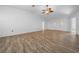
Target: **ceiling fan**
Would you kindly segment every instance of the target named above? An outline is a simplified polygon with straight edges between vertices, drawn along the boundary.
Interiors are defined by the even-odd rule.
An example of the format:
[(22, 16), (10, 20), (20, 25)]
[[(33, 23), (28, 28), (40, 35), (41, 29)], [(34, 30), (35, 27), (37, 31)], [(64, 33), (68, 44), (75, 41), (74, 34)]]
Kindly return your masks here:
[[(47, 15), (52, 14), (50, 13), (54, 12), (53, 8), (52, 8), (47, 5), (44, 6), (46, 7), (42, 10), (42, 14)], [(35, 7), (35, 5), (32, 5), (32, 7)]]

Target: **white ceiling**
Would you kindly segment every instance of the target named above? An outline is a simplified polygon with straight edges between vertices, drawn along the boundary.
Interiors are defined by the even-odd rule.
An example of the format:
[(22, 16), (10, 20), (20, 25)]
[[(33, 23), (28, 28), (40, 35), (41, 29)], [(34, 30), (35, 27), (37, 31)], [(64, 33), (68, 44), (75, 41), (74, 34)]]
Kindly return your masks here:
[[(52, 7), (54, 11), (53, 13), (48, 16), (47, 15), (48, 19), (61, 18), (66, 18), (72, 15), (77, 13), (79, 10), (79, 6), (77, 5), (51, 5), (48, 7)], [(33, 13), (39, 16), (44, 17), (45, 17), (45, 16), (41, 14), (41, 10), (44, 9), (45, 6), (43, 5), (38, 5), (34, 7), (33, 7), (30, 5), (9, 5), (7, 6), (11, 7), (23, 10), (28, 12)]]

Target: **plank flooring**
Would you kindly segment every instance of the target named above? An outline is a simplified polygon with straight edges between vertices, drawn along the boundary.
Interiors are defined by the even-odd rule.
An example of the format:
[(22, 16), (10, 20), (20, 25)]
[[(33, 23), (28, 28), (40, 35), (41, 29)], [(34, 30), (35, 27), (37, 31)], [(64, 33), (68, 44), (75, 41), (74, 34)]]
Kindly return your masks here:
[(26, 33), (18, 35), (11, 36), (3, 37), (0, 38), (0, 53), (78, 53), (79, 51), (79, 36), (78, 35), (74, 35), (71, 33), (62, 31), (54, 30), (46, 30), (43, 32), (41, 31), (29, 33)]

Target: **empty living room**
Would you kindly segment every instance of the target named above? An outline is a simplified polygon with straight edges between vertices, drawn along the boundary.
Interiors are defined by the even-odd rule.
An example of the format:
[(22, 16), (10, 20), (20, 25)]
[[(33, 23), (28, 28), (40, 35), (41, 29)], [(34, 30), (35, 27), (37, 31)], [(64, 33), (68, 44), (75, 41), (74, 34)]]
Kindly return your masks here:
[(0, 5), (0, 53), (79, 53), (79, 5)]

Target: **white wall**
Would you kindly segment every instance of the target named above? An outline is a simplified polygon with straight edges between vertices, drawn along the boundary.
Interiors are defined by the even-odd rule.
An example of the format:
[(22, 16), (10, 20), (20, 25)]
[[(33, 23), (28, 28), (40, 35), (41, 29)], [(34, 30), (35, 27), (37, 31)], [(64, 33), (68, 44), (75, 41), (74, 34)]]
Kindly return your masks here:
[[(74, 15), (70, 17), (71, 19), (70, 20), (72, 22), (72, 19), (75, 18), (76, 19), (75, 22), (76, 24), (75, 24), (76, 34), (78, 34), (79, 35), (79, 12), (76, 13)], [(72, 24), (72, 25), (74, 25)], [(74, 22), (74, 21), (73, 21)], [(74, 27), (73, 27), (74, 28)], [(74, 30), (74, 29), (73, 30)]]
[(59, 30), (66, 31), (70, 31), (69, 26), (69, 21), (68, 20), (70, 19), (51, 19), (53, 20), (48, 20), (48, 26), (47, 24), (48, 29), (55, 30)]
[(78, 36), (79, 34), (79, 18), (78, 16), (76, 23), (77, 23), (76, 27)]
[[(30, 32), (39, 31), (43, 29), (43, 25), (42, 27), (43, 23), (43, 21), (46, 19), (44, 19), (40, 17), (35, 14), (31, 13), (27, 11), (24, 11), (20, 9), (10, 7), (6, 6), (2, 6), (2, 8), (0, 5), (0, 37), (5, 36), (15, 35), (18, 34)], [(45, 22), (45, 29), (46, 29), (49, 28), (47, 29), (58, 30), (67, 31), (71, 31), (71, 21), (73, 20), (70, 20), (74, 17), (73, 16), (70, 18), (66, 18), (62, 19), (64, 18), (58, 19), (46, 20)], [(78, 18), (79, 13), (79, 11), (75, 16), (77, 18), (77, 22), (76, 22), (77, 24), (76, 29), (78, 35), (79, 33), (79, 16)]]
[(76, 16), (75, 14), (76, 20), (76, 32), (79, 36), (79, 12), (77, 12)]
[[(63, 19), (56, 19), (48, 20), (48, 26), (47, 24), (48, 29), (55, 30), (59, 30), (71, 32), (75, 34), (78, 34), (79, 36), (79, 12), (73, 16), (69, 17), (66, 19), (67, 18)], [(75, 17), (75, 22), (74, 20)]]
[[(27, 11), (25, 11), (18, 9), (5, 6), (3, 6), (1, 7), (0, 5), (0, 37), (4, 36), (8, 36), (17, 34), (29, 32), (38, 31), (42, 30), (42, 19), (36, 15), (33, 14)], [(12, 31), (13, 31), (13, 32), (12, 33)]]

